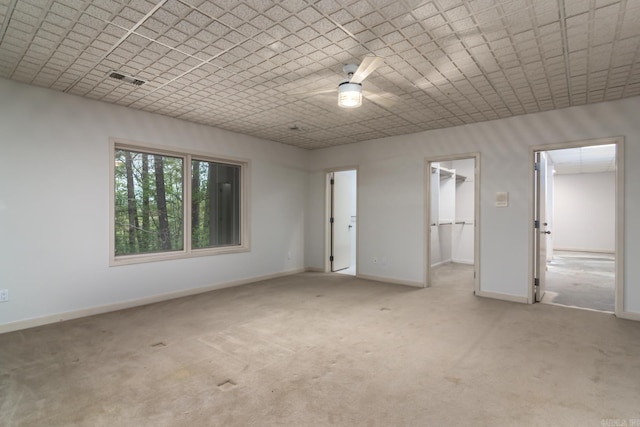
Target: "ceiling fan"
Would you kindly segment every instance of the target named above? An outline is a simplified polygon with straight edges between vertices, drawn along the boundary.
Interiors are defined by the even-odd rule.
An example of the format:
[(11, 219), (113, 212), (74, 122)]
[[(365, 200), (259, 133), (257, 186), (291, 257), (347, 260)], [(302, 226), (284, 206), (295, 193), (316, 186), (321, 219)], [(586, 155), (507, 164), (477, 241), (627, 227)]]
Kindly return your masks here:
[[(338, 84), (338, 106), (345, 108), (356, 108), (362, 105), (363, 94), (368, 99), (384, 107), (389, 107), (394, 104), (393, 95), (376, 90), (375, 86), (368, 83), (368, 86), (373, 88), (374, 92), (363, 90), (362, 82), (379, 67), (384, 64), (384, 57), (369, 56), (364, 58), (360, 64), (347, 64), (343, 66), (343, 71), (347, 74), (347, 78)], [(290, 93), (290, 95), (303, 95), (310, 96), (331, 93), (336, 91), (336, 88), (316, 91)]]

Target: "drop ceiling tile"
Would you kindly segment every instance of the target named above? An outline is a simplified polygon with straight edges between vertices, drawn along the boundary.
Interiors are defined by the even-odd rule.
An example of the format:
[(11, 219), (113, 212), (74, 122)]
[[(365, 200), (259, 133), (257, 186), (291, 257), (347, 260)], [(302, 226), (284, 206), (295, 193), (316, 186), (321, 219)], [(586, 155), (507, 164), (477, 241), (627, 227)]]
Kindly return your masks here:
[[(13, 13), (23, 13), (30, 16), (37, 17), (41, 16), (46, 9), (44, 4), (40, 3), (23, 2), (15, 3), (15, 8), (13, 9)], [(11, 3), (8, 1), (6, 1), (4, 5), (7, 9)]]
[(107, 7), (106, 9), (103, 4), (95, 5), (90, 3), (84, 11), (84, 16), (89, 16), (102, 21), (110, 21), (113, 17), (116, 11), (115, 9), (111, 10)]
[[(639, 94), (638, 57), (640, 30), (636, 24), (639, 7), (631, 2), (564, 3), (570, 56), (565, 57), (558, 3), (552, 0), (520, 1), (417, 1), (365, 0), (342, 2), (323, 0), (311, 4), (301, 0), (288, 0), (275, 4), (259, 0), (239, 1), (168, 0), (150, 17), (145, 17), (158, 3), (154, 1), (131, 1), (125, 5), (109, 0), (55, 0), (48, 4), (19, 0), (0, 48), (0, 74), (89, 97), (228, 128), (310, 148), (352, 142), (373, 137), (467, 123)], [(357, 61), (369, 54), (384, 56), (387, 62), (365, 81), (365, 104), (356, 111), (346, 112), (336, 108), (335, 86), (344, 76), (340, 64)], [(106, 81), (106, 72), (119, 67), (150, 82), (135, 92)], [(288, 92), (329, 88), (331, 93), (292, 99)], [(307, 131), (292, 135), (288, 127), (291, 117), (306, 124)], [(374, 123), (382, 129), (352, 127), (352, 123)], [(570, 65), (572, 98), (568, 92), (566, 62)], [(125, 30), (136, 25), (138, 34), (124, 38)], [(390, 102), (384, 109), (375, 103), (376, 99)]]
[(423, 2), (420, 6), (416, 7), (411, 10), (412, 15), (416, 17), (419, 20), (423, 20), (428, 18), (439, 12), (439, 9), (431, 2)]
[(582, 14), (588, 12), (590, 7), (590, 0), (574, 0), (569, 2), (565, 2), (564, 7), (566, 16), (569, 17), (579, 14)]
[(639, 83), (627, 84), (629, 85), (625, 87), (624, 96), (635, 96), (640, 95), (640, 81)]
[(63, 4), (63, 3), (58, 1), (54, 1), (50, 8), (51, 12), (61, 17), (64, 17), (70, 19), (74, 19), (78, 13), (78, 9), (71, 7), (67, 4)]
[(33, 31), (39, 24), (40, 20), (40, 16), (34, 16), (18, 11), (14, 11), (11, 17), (12, 25), (16, 26), (20, 26), (22, 28), (26, 31)]

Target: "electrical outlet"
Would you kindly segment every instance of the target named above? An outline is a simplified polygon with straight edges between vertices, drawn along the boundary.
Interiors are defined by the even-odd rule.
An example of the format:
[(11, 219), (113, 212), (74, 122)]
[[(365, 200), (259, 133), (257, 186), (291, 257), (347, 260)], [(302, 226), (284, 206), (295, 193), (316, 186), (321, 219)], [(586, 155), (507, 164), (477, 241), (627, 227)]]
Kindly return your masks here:
[(0, 289), (0, 302), (8, 302), (9, 300), (9, 290), (7, 289)]

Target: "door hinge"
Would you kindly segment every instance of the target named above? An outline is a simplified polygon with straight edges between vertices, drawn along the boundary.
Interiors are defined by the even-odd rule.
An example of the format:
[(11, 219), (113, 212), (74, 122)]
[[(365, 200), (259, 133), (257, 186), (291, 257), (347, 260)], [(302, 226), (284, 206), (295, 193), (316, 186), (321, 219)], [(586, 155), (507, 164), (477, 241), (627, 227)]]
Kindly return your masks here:
[(330, 180), (330, 184), (333, 185), (334, 185), (335, 181), (333, 178)]
[(540, 286), (539, 281), (539, 279), (538, 278), (534, 278), (534, 285), (535, 287), (539, 287)]
[(330, 262), (333, 262), (334, 260), (334, 256), (330, 256)]
[(534, 171), (540, 171), (540, 162), (534, 162)]
[(538, 220), (534, 220), (534, 228), (539, 229), (540, 227), (540, 221)]
[(330, 223), (333, 224), (334, 223), (334, 219), (332, 216), (330, 219)]

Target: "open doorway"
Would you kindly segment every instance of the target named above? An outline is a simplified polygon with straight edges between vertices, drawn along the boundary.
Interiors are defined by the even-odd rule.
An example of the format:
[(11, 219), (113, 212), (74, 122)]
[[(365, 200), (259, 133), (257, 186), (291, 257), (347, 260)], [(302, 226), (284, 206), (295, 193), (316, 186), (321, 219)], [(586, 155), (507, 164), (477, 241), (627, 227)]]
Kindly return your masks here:
[(357, 265), (357, 169), (346, 170), (332, 171), (327, 174), (328, 204), (327, 220), (328, 228), (328, 271), (356, 276)]
[(546, 146), (534, 150), (534, 217), (532, 301), (592, 310), (617, 313), (622, 311), (622, 245), (620, 197), (623, 186), (621, 164), (622, 138)]
[(463, 290), (479, 292), (478, 258), (479, 236), (477, 223), (479, 214), (479, 154), (466, 154), (468, 155), (453, 156), (428, 159), (426, 164), (427, 198), (427, 233), (426, 244), (427, 248), (426, 277), (425, 286), (440, 286), (459, 287)]

